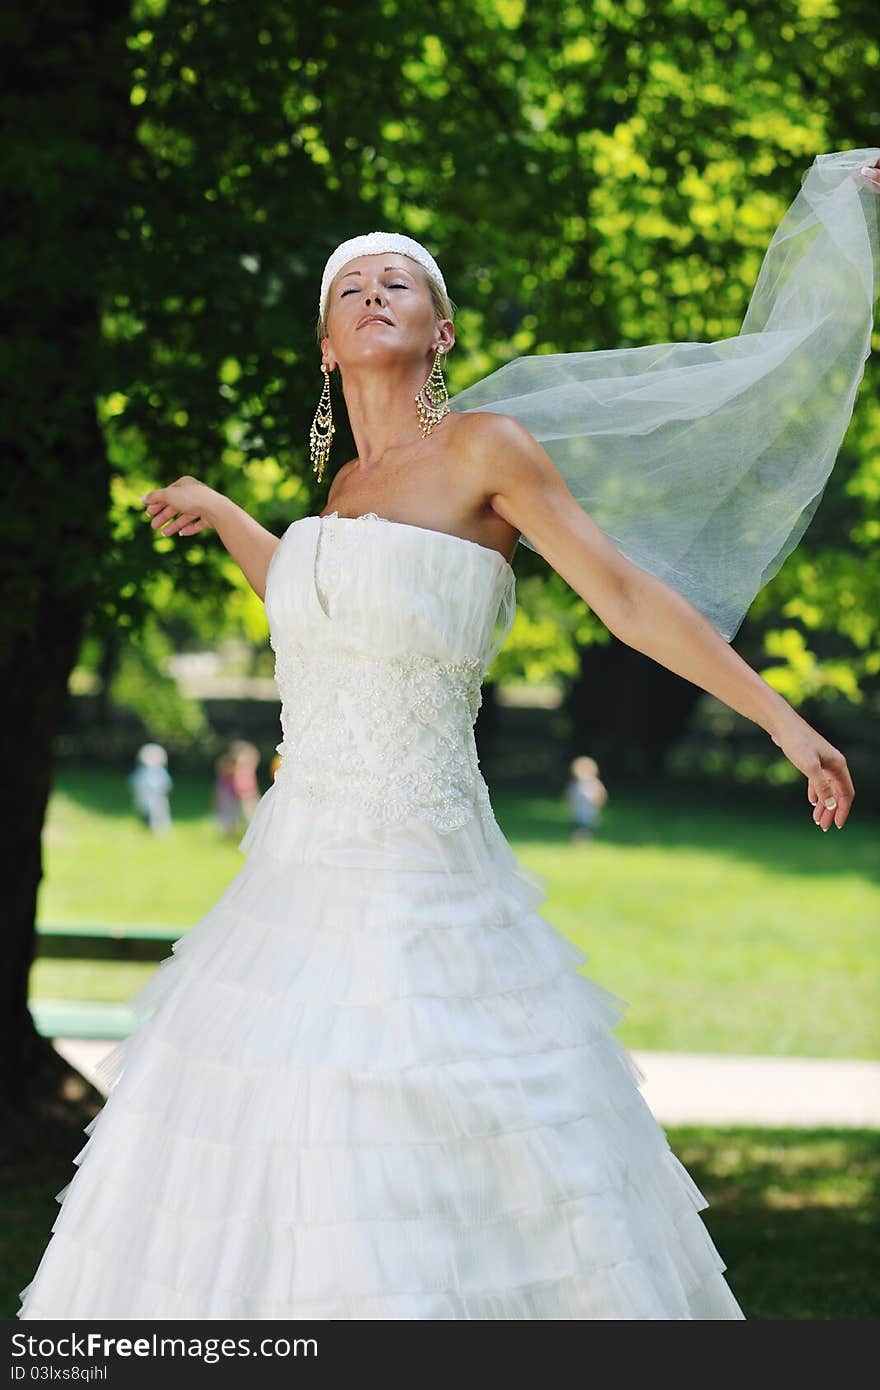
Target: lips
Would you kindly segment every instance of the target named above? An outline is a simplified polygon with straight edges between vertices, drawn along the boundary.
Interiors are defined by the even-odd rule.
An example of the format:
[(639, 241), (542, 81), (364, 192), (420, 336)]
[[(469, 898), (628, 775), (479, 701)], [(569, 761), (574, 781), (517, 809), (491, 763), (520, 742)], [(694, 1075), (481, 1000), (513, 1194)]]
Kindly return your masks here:
[(380, 315), (369, 315), (358, 324), (358, 330), (370, 322), (381, 322), (391, 326), (391, 321), (384, 316)]

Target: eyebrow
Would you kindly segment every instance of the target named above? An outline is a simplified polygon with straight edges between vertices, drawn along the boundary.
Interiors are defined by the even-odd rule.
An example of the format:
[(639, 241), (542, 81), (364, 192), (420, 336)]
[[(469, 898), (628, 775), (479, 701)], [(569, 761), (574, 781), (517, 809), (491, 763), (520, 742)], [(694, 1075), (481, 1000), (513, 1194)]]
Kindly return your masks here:
[[(410, 273), (405, 267), (399, 266), (389, 266), (384, 268), (385, 272), (393, 271), (396, 272)], [(359, 270), (354, 270), (346, 273), (342, 278), (346, 278), (350, 275), (360, 275), (363, 273)]]

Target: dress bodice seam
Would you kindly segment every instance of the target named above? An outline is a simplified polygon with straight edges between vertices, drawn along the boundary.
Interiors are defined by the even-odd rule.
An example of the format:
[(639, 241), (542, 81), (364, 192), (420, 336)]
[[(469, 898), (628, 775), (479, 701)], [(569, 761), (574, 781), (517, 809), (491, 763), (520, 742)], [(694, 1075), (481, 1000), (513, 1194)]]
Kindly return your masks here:
[(338, 522), (374, 520), (387, 525), (418, 532), (431, 536), (439, 536), (474, 548), (496, 558), (501, 564), (510, 576), (514, 575), (513, 567), (503, 554), (495, 548), (459, 535), (433, 528), (413, 524), (382, 516), (374, 512), (361, 513), (355, 516), (341, 516), (336, 510), (328, 513), (319, 515), (316, 519), (321, 523), (332, 520)]

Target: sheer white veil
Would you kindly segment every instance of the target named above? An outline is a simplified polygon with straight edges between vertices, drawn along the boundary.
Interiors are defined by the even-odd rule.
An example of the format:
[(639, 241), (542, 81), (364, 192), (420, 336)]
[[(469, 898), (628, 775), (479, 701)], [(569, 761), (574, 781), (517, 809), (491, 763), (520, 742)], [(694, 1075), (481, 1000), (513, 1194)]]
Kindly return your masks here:
[(819, 155), (802, 177), (801, 188), (771, 239), (738, 336), (713, 342), (668, 343), (631, 348), (526, 356), (512, 361), (449, 400), (454, 411), (498, 411), (518, 418), (547, 450), (574, 497), (628, 559), (662, 579), (688, 598), (730, 642), (754, 598), (796, 546), (816, 511), (845, 434), (870, 348), (874, 300), (879, 282), (878, 195), (859, 177), (859, 167), (877, 160), (880, 149), (866, 148)]

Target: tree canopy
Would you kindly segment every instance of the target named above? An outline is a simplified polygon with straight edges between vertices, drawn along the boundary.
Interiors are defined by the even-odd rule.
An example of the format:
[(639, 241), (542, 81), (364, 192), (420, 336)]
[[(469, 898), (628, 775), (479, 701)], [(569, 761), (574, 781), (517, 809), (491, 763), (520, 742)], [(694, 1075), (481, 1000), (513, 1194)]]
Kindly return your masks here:
[[(426, 241), (437, 254), (457, 305), (457, 347), (447, 371), (454, 392), (517, 354), (732, 336), (737, 332), (768, 241), (815, 153), (870, 141), (871, 101), (880, 64), (872, 6), (799, 0), (776, 10), (711, 0), (525, 6), (517, 0), (470, 0), (425, 8), (408, 0), (308, 10), (268, 0), (249, 8), (224, 0), (136, 0), (124, 35), (126, 72), (137, 143), (127, 169), (120, 168), (117, 240), (102, 266), (100, 416), (111, 462), (110, 545), (96, 560), (103, 574), (100, 609), (107, 624), (140, 625), (145, 608), (168, 612), (194, 595), (206, 632), (243, 625), (255, 638), (266, 632), (261, 606), (216, 545), (156, 539), (143, 527), (136, 502), (141, 491), (187, 471), (228, 492), (273, 527), (324, 504), (312, 484), (305, 441), (320, 386), (313, 325), (323, 260), (340, 239), (375, 226), (397, 227)], [(770, 627), (764, 648), (781, 669), (773, 677), (790, 699), (837, 690), (853, 698), (880, 663), (876, 621), (880, 583), (877, 555), (880, 421), (872, 362), (833, 481), (807, 539), (754, 606)], [(540, 562), (521, 557), (520, 614), (498, 668), (542, 675), (576, 670), (576, 646), (599, 636), (599, 621)], [(61, 179), (56, 194), (75, 212), (76, 181)], [(152, 548), (179, 551), (157, 566)], [(338, 435), (335, 463), (348, 456)]]

